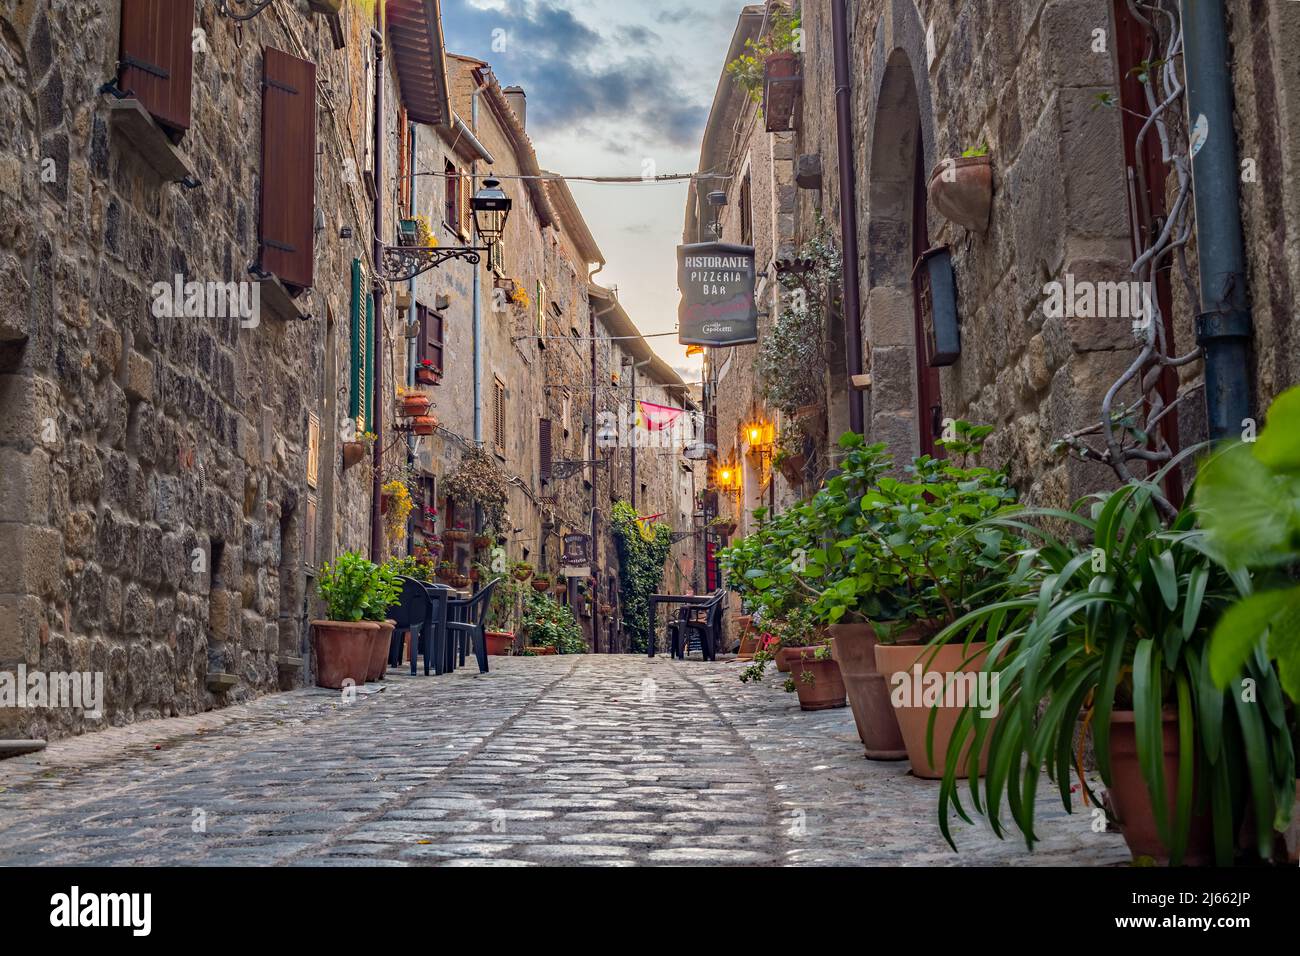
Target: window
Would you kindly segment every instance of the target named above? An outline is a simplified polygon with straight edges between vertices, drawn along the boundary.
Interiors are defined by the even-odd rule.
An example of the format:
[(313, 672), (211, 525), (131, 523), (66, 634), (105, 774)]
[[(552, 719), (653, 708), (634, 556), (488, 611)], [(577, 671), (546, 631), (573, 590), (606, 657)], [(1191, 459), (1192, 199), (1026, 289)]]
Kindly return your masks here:
[(284, 284), (305, 290), (313, 285), (316, 139), (316, 64), (269, 47), (264, 49), (262, 124), (262, 174), (259, 230), (261, 269), (278, 277)]
[(747, 174), (742, 184), (740, 200), (741, 234), (741, 245), (753, 245), (752, 198), (751, 179)]
[(422, 363), (429, 360), (433, 371), (440, 375), (445, 372), (444, 357), (444, 333), (445, 323), (443, 315), (417, 303), (416, 312), (420, 327), (419, 359)]
[(505, 444), (506, 387), (499, 377), (494, 377), (493, 420), (493, 444), (498, 455), (505, 456)]
[(455, 166), (450, 162), (446, 162), (445, 166), (444, 187), (444, 212), (445, 222), (450, 229), (459, 232), (462, 226), (461, 211), (461, 188), (460, 177)]
[(539, 418), (539, 472), (542, 482), (549, 482), (552, 475), (553, 460), (552, 443), (552, 423), (550, 418)]
[(194, 25), (194, 5), (173, 0), (123, 0), (121, 10), (121, 33), (118, 86), (135, 97), (160, 125), (175, 131), (188, 130), (191, 121), (192, 37)]

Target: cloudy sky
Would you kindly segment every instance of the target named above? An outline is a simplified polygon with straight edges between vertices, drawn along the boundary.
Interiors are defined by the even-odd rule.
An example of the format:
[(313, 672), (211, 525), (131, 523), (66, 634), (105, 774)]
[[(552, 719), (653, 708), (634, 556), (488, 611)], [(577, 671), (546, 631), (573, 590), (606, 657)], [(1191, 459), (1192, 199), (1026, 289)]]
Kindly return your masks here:
[[(743, 0), (442, 0), (447, 50), (488, 60), (503, 86), (522, 85), (528, 94), (528, 127), (543, 167), (567, 175), (643, 175), (650, 161), (656, 174), (697, 171), (702, 134)], [(616, 185), (572, 183), (572, 189), (609, 264), (595, 281), (618, 287), (621, 302), (645, 335), (675, 330), (677, 305), (675, 249), (681, 238), (685, 207), (686, 183)], [(698, 360), (688, 360), (674, 336), (649, 339), (669, 363), (698, 376)]]

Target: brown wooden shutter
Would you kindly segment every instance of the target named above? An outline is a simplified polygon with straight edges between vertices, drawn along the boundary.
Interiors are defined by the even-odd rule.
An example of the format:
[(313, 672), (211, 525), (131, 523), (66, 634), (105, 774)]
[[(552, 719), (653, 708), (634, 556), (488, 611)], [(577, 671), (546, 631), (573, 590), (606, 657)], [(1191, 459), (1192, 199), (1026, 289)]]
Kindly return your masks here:
[(460, 208), (461, 220), (459, 224), (461, 238), (468, 241), (472, 235), (473, 221), (472, 203), (473, 193), (473, 177), (467, 172), (460, 176), (461, 195)]
[(313, 283), (314, 253), (314, 201), (316, 133), (316, 64), (269, 47), (264, 49), (262, 175), (260, 223), (261, 269), (277, 276), (284, 284), (309, 289)]
[(445, 372), (444, 361), (444, 318), (440, 313), (421, 307), (422, 311), (421, 319), (423, 340), (423, 358), (430, 360), (433, 364), (433, 368), (440, 373)]
[(540, 476), (543, 481), (551, 480), (553, 463), (552, 456), (552, 421), (548, 418), (539, 418), (539, 427)]
[(505, 384), (496, 378), (494, 393), (494, 419), (493, 423), (494, 445), (499, 453), (504, 454), (505, 448)]
[(118, 86), (139, 100), (159, 123), (175, 130), (188, 130), (191, 121), (192, 39), (195, 6), (192, 0), (122, 0)]

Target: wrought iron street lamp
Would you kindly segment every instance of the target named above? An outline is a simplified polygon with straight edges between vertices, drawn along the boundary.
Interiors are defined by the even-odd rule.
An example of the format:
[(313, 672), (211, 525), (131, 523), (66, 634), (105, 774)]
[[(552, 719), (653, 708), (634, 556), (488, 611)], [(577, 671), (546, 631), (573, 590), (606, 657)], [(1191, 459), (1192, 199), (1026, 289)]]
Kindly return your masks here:
[(471, 201), (478, 236), (483, 246), (451, 247), (411, 245), (384, 245), (383, 250), (382, 273), (385, 279), (396, 282), (408, 280), (454, 259), (462, 259), (473, 265), (479, 265), (483, 253), (490, 253), (493, 246), (501, 240), (513, 203), (501, 188), (498, 180), (486, 179)]
[(472, 198), (471, 205), (479, 238), (490, 247), (501, 240), (512, 206), (512, 201), (501, 188), (498, 179), (485, 179), (482, 188)]

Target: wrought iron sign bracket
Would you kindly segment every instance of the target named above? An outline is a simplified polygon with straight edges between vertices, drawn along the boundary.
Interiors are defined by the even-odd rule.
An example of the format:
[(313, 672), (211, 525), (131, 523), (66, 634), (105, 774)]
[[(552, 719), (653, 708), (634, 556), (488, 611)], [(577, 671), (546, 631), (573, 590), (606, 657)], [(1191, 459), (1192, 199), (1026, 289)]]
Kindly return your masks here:
[(572, 477), (581, 471), (588, 465), (599, 467), (608, 467), (608, 462), (602, 459), (596, 460), (564, 460), (553, 462), (551, 473), (553, 479), (562, 480)]
[(242, 22), (250, 20), (257, 16), (270, 6), (275, 0), (216, 0), (218, 13), (237, 22)]
[(473, 265), (478, 265), (489, 249), (480, 247), (440, 247), (392, 246), (385, 245), (383, 249), (383, 255), (381, 275), (384, 279), (394, 282), (406, 281), (455, 259), (463, 259)]
[(671, 533), (670, 544), (675, 544), (687, 539), (699, 536), (700, 530), (693, 530), (691, 531), (680, 531)]

